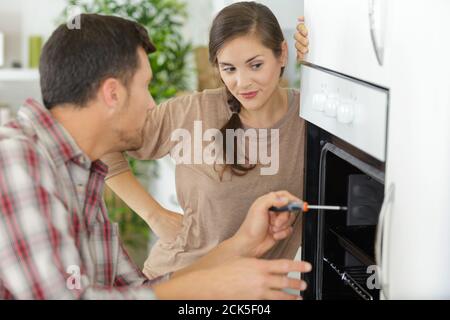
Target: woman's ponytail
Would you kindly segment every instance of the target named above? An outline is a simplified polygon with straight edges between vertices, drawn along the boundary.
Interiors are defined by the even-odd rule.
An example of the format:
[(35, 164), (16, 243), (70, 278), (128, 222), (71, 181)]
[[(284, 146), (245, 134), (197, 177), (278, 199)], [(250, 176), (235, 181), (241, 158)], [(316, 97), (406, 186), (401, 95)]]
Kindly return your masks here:
[(227, 95), (227, 102), (232, 112), (232, 116), (224, 126), (220, 130), (222, 134), (223, 140), (223, 160), (225, 164), (224, 170), (230, 168), (232, 173), (239, 176), (243, 176), (249, 171), (256, 167), (256, 164), (248, 165), (238, 164), (238, 153), (241, 151), (237, 149), (237, 140), (238, 138), (235, 134), (233, 140), (229, 143), (233, 143), (233, 163), (229, 164), (226, 163), (227, 158), (227, 154), (229, 147), (227, 144), (226, 134), (227, 130), (233, 130), (234, 133), (238, 129), (243, 129), (243, 126), (239, 116), (239, 113), (241, 109), (241, 103), (233, 96), (229, 90), (225, 87)]

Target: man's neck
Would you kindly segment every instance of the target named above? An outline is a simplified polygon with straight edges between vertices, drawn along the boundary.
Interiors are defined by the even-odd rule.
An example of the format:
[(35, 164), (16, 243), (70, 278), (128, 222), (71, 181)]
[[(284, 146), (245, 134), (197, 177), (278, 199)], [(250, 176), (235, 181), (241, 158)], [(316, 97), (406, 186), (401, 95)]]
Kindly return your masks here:
[(100, 116), (96, 114), (97, 111), (95, 106), (78, 107), (69, 104), (62, 106), (55, 106), (50, 111), (52, 115), (65, 129), (72, 137), (81, 150), (86, 154), (91, 161), (97, 160), (109, 151), (108, 144), (104, 136), (104, 131), (102, 132), (103, 125), (100, 122)]

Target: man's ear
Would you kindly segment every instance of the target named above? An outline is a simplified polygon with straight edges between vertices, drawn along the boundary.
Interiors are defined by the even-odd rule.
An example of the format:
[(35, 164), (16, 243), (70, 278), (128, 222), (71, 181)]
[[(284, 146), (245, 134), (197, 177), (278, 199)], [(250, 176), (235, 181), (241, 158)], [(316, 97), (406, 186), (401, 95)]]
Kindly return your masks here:
[(116, 107), (120, 105), (120, 95), (122, 90), (121, 85), (121, 84), (118, 79), (112, 78), (107, 78), (102, 84), (99, 91), (100, 96), (104, 102), (108, 107)]

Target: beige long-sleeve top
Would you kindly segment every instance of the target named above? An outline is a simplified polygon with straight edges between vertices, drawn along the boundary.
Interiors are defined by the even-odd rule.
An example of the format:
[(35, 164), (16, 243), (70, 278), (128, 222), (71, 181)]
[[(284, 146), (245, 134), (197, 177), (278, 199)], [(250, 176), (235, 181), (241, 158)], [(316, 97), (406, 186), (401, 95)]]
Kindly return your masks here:
[[(275, 175), (261, 175), (260, 167), (268, 167), (260, 164), (243, 176), (231, 175), (228, 169), (220, 180), (218, 165), (200, 164), (177, 164), (175, 173), (177, 197), (180, 205), (184, 211), (183, 226), (181, 231), (172, 243), (157, 241), (144, 265), (144, 273), (150, 278), (185, 267), (207, 253), (221, 242), (230, 237), (238, 230), (254, 200), (265, 193), (278, 190), (286, 190), (301, 198), (303, 194), (305, 123), (298, 115), (300, 94), (297, 90), (288, 89), (288, 112), (270, 129), (278, 129), (279, 137), (279, 169)], [(168, 154), (179, 141), (172, 141), (171, 135), (174, 130), (182, 128), (190, 132), (194, 140), (194, 121), (202, 121), (203, 132), (211, 128), (220, 129), (232, 115), (228, 106), (224, 89), (213, 89), (168, 100), (151, 111), (144, 132), (144, 143), (142, 148), (128, 154), (138, 159), (158, 159)], [(266, 258), (293, 258), (300, 245), (301, 239), (301, 214), (294, 224), (294, 232), (291, 237), (280, 242), (266, 254)], [(127, 161), (121, 153), (113, 153), (101, 159), (110, 167), (107, 179), (129, 169)], [(270, 150), (270, 139), (267, 139), (268, 149)], [(203, 142), (204, 147), (211, 142)]]

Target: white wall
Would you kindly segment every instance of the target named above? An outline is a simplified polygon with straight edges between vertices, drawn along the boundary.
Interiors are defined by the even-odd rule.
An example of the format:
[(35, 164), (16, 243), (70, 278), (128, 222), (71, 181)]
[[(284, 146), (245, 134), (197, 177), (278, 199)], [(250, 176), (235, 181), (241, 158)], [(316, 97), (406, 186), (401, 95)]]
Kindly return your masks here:
[(4, 67), (10, 67), (13, 61), (21, 62), (22, 53), (21, 48), (21, 39), (22, 31), (21, 18), (22, 0), (18, 0), (12, 5), (10, 1), (4, 0), (0, 0), (0, 31), (4, 33), (5, 38), (4, 47)]
[[(5, 0), (0, 0), (0, 31), (4, 33), (5, 37), (5, 62), (3, 68), (11, 68), (14, 62), (19, 62), (23, 67), (28, 68), (28, 37), (34, 35), (38, 35), (42, 37), (44, 42), (48, 38), (56, 26), (56, 20), (62, 12), (65, 2), (61, 0), (15, 0), (14, 2)], [(17, 111), (18, 107), (23, 103), (25, 99), (31, 97), (37, 100), (41, 100), (39, 81), (36, 77), (32, 77), (28, 80), (14, 81), (0, 81), (0, 103), (4, 103), (10, 107), (13, 112)]]
[(4, 32), (6, 37), (5, 67), (11, 67), (12, 61), (20, 61), (23, 67), (28, 67), (28, 37), (32, 35), (38, 35), (42, 36), (44, 41), (48, 38), (56, 26), (56, 19), (61, 13), (66, 2), (62, 0), (17, 0), (13, 1), (5, 0), (0, 0), (0, 31)]
[[(256, 0), (255, 2), (261, 3), (267, 6), (274, 13), (278, 20), (282, 29), (295, 28), (296, 24), (296, 18), (303, 14), (303, 0)], [(214, 4), (214, 12), (216, 13), (224, 7), (233, 3), (242, 2), (237, 0), (212, 0)]]
[(27, 62), (23, 65), (28, 66), (28, 37), (32, 35), (39, 35), (43, 37), (44, 43), (49, 37), (58, 24), (57, 20), (61, 15), (62, 12), (65, 7), (66, 1), (60, 0), (22, 0), (23, 3), (22, 8), (22, 61)]
[(193, 46), (206, 46), (208, 43), (208, 38), (209, 30), (213, 15), (214, 5), (212, 0), (187, 0), (186, 3), (187, 3), (188, 19), (183, 29), (183, 34), (192, 42)]

